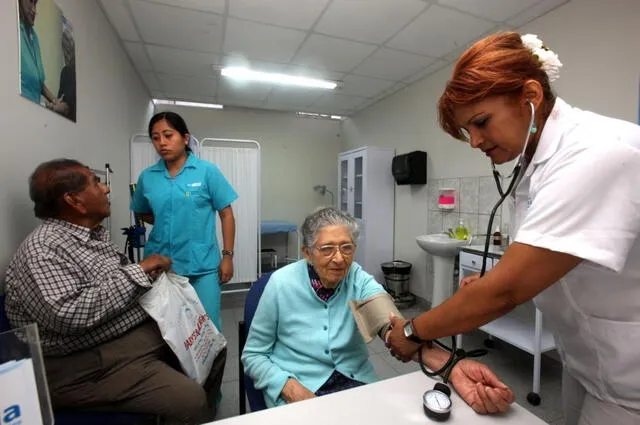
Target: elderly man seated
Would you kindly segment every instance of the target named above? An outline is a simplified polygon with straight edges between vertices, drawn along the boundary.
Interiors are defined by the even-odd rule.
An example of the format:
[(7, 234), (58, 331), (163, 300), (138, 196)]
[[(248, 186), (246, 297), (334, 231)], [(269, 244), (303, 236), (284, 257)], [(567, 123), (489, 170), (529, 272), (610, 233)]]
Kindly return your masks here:
[(157, 414), (180, 423), (200, 423), (215, 416), (215, 400), (220, 388), (226, 357), (226, 349), (217, 358), (204, 388), (180, 372), (177, 359), (162, 338), (157, 326), (137, 303), (137, 298), (152, 286), (153, 277), (170, 267), (171, 259), (154, 254), (138, 264), (131, 264), (109, 241), (108, 234), (100, 223), (110, 215), (109, 190), (87, 167), (74, 160), (60, 159), (40, 164), (29, 179), (30, 196), (34, 203), (35, 215), (43, 221), (24, 241), (10, 263), (6, 274), (6, 311), (12, 327), (21, 327), (34, 322), (38, 324), (53, 408), (92, 409)]
[[(353, 218), (334, 208), (323, 208), (309, 215), (302, 226), (304, 260), (287, 266), (273, 273), (256, 310), (242, 356), (246, 372), (254, 381), (256, 388), (263, 391), (265, 402), (268, 407), (294, 402), (376, 381), (377, 377), (373, 365), (369, 360), (365, 339), (370, 340), (372, 334), (378, 333), (383, 338), (388, 331), (389, 313), (397, 310), (381, 285), (353, 261), (359, 231), (357, 223)], [(507, 411), (514, 398), (513, 394), (486, 366), (472, 360), (464, 359), (457, 363), (450, 375), (450, 381), (461, 396), (475, 411), (482, 413)], [(425, 343), (422, 361), (431, 369), (438, 369), (446, 363), (449, 353)]]

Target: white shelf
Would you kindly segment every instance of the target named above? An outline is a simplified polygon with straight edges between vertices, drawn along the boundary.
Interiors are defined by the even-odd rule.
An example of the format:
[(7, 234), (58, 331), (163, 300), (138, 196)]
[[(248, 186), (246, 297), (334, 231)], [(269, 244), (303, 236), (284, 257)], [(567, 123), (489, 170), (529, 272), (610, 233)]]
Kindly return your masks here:
[[(535, 326), (535, 322), (526, 323), (511, 316), (506, 315), (491, 322), (479, 328), (483, 331), (523, 350), (534, 355)], [(543, 328), (542, 332), (540, 352), (545, 352), (555, 349), (555, 343), (552, 333)]]

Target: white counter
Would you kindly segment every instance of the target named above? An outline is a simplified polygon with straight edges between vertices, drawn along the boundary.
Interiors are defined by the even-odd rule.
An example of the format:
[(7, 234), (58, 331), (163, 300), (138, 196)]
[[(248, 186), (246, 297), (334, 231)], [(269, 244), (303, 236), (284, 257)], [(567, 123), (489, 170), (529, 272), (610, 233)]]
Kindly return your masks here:
[[(422, 395), (428, 389), (432, 389), (435, 381), (419, 371), (409, 374), (348, 390), (301, 402), (210, 423), (209, 425), (231, 425), (235, 424), (260, 425), (271, 424), (338, 425), (365, 424), (403, 425), (436, 423), (424, 415), (422, 404)], [(477, 415), (454, 391), (452, 395), (453, 406), (450, 419), (446, 423), (453, 425), (490, 425), (499, 424), (544, 425), (544, 422), (519, 405), (513, 404), (508, 414), (498, 415)]]

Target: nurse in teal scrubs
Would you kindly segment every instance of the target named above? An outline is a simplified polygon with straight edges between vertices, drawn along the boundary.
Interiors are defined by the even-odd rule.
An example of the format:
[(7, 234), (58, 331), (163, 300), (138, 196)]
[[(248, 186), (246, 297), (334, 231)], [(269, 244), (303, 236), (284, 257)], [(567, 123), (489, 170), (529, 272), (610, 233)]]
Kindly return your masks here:
[(46, 98), (48, 108), (58, 104), (58, 100), (49, 89), (45, 86), (45, 73), (40, 50), (39, 40), (34, 28), (36, 13), (37, 0), (19, 0), (20, 32), (20, 54), (21, 65), (20, 69), (21, 87), (21, 95), (40, 105), (41, 95)]
[[(144, 251), (145, 257), (155, 253), (167, 256), (173, 260), (172, 268), (179, 275), (188, 276), (206, 311), (220, 331), (220, 285), (229, 281), (233, 274), (233, 250), (235, 234), (235, 221), (231, 204), (238, 196), (216, 165), (198, 158), (188, 148), (189, 132), (183, 119), (175, 112), (162, 112), (153, 116), (147, 128), (154, 147), (161, 158), (156, 164), (144, 170), (139, 177), (131, 205), (132, 211), (141, 215), (143, 220), (153, 225)], [(216, 235), (216, 211), (220, 217), (222, 229), (222, 246), (220, 250)]]

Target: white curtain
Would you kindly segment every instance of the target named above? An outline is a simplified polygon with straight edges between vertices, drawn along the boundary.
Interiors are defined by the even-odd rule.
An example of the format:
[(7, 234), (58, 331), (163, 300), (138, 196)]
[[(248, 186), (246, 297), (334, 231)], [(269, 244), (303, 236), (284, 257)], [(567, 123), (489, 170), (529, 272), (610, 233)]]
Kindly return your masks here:
[(133, 136), (130, 140), (131, 183), (137, 183), (138, 177), (144, 169), (154, 164), (158, 161), (159, 157), (154, 148), (149, 137), (144, 134), (138, 134)]
[[(200, 147), (201, 158), (216, 164), (238, 194), (238, 198), (232, 205), (235, 217), (236, 227), (234, 263), (234, 276), (231, 283), (252, 282), (256, 280), (258, 275), (260, 240), (259, 228), (260, 212), (260, 148), (258, 143), (254, 141), (248, 141), (206, 138), (201, 140)], [(217, 233), (218, 241), (222, 244), (221, 224), (217, 217)]]

